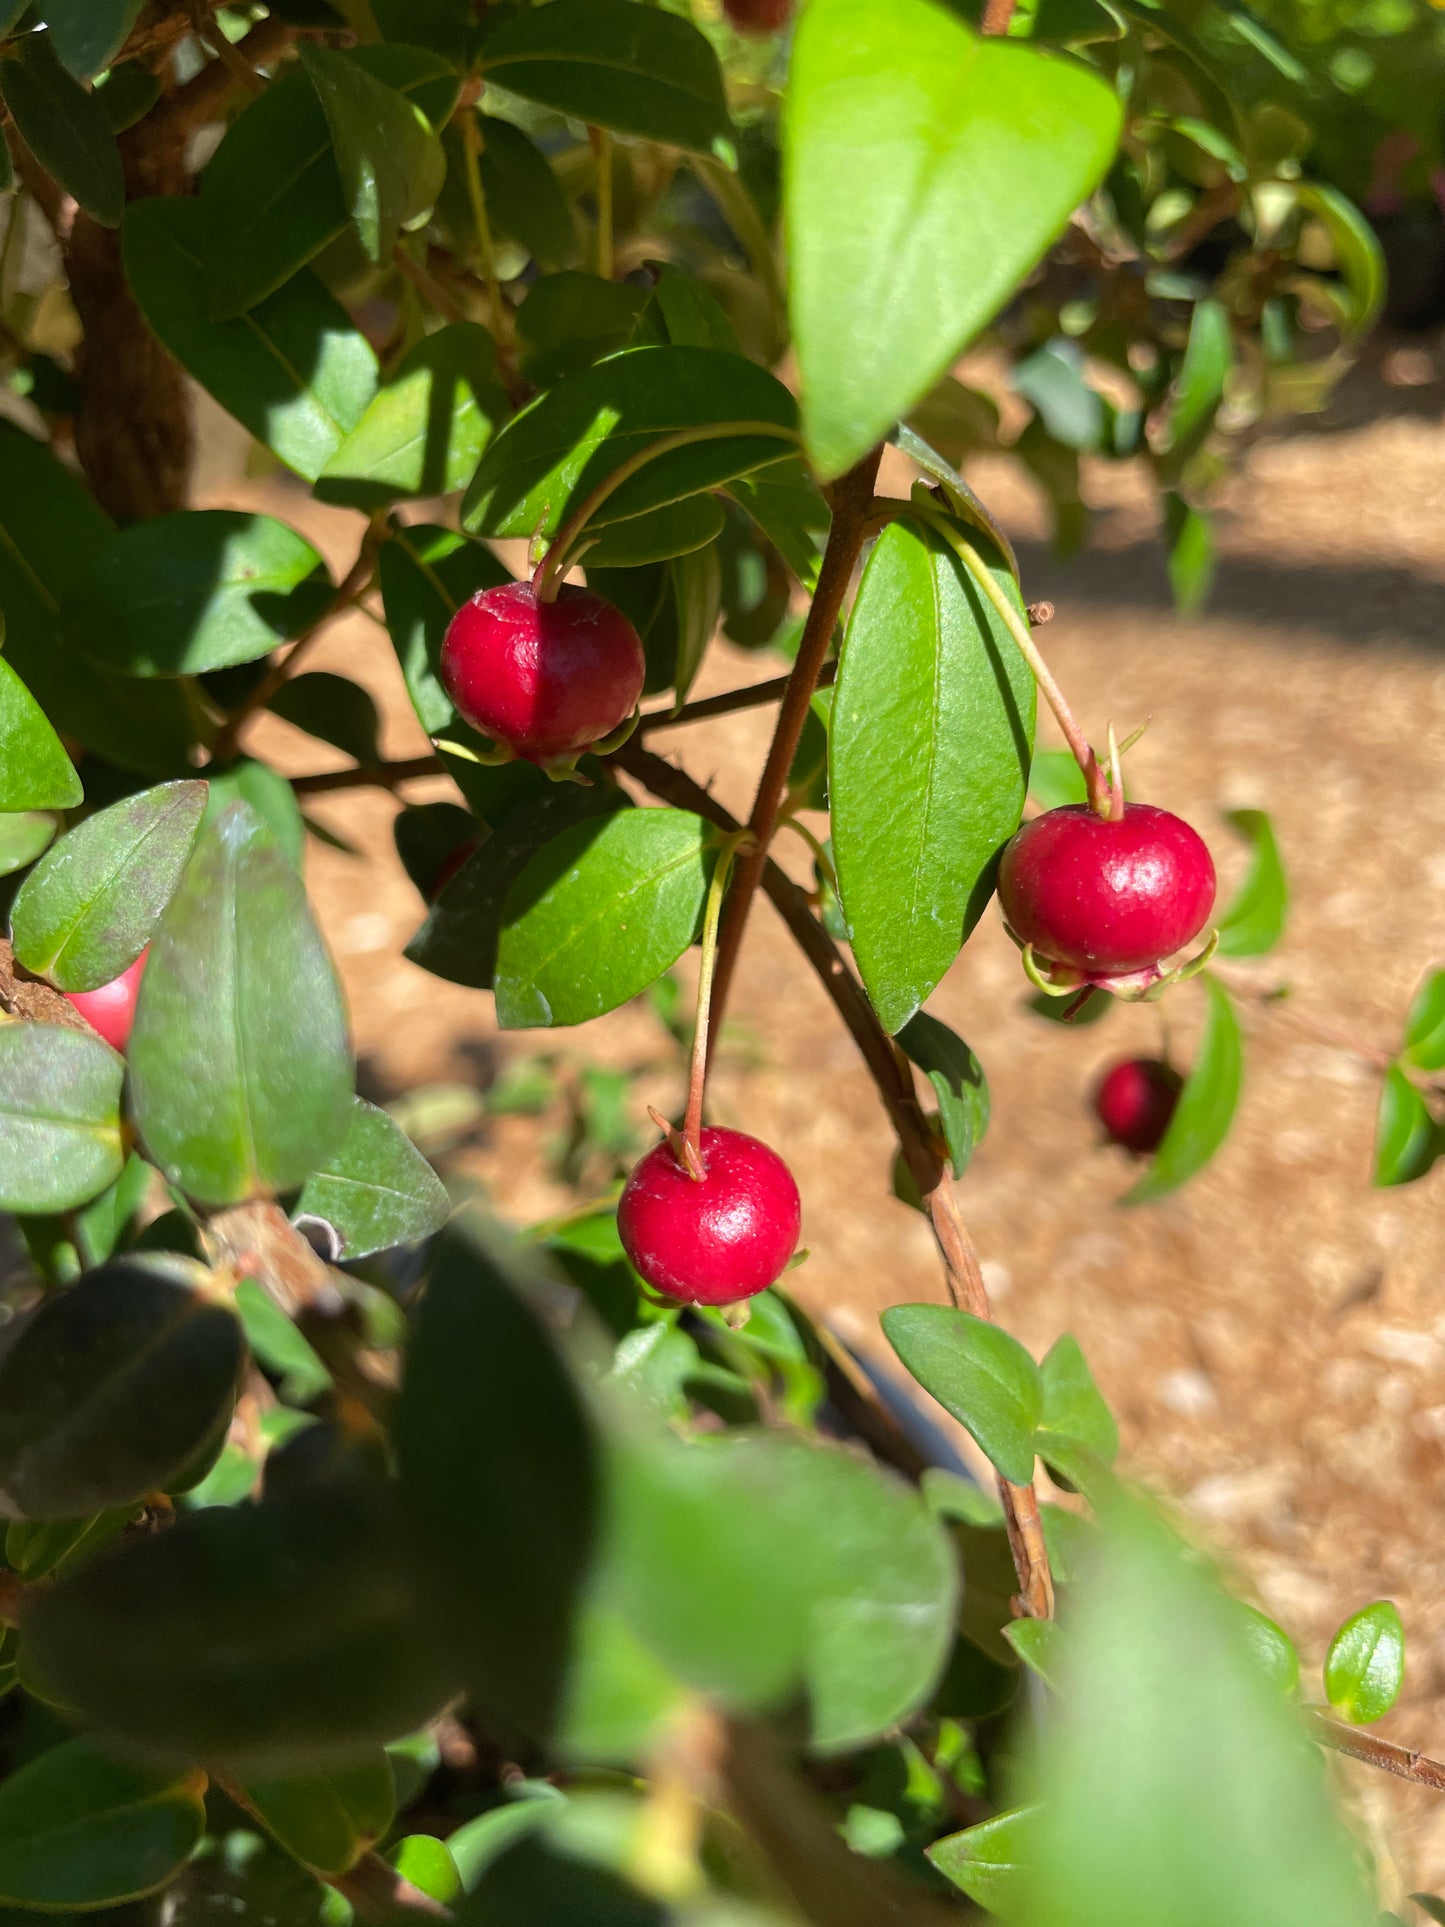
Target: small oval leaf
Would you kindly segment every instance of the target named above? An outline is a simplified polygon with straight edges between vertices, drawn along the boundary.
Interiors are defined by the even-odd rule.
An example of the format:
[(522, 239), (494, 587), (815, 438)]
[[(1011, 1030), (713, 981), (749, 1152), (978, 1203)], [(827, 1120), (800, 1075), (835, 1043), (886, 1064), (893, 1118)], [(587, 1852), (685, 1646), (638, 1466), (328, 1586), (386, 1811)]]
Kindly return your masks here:
[(1375, 1149), (1374, 1183), (1382, 1187), (1413, 1182), (1426, 1174), (1435, 1163), (1445, 1139), (1420, 1089), (1413, 1083), (1398, 1063), (1390, 1065), (1384, 1073), (1378, 1110)]
[(329, 1770), (246, 1780), (243, 1789), (248, 1806), (289, 1854), (324, 1877), (344, 1873), (389, 1830), (396, 1806), (392, 1766), (386, 1754), (378, 1747), (367, 1760)]
[(71, 1210), (96, 1196), (119, 1176), (124, 1164), (119, 1109), (124, 1063), (120, 1056), (97, 1037), (66, 1028), (13, 1021), (0, 1025), (0, 1209), (28, 1215)]
[(1402, 1045), (1401, 1058), (1417, 1069), (1428, 1072), (1445, 1069), (1445, 970), (1430, 971), (1417, 989), (1409, 1010)]
[(1032, 1479), (1035, 1456), (1034, 1434), (1043, 1410), (1043, 1384), (1038, 1366), (1021, 1344), (998, 1326), (946, 1305), (909, 1304), (892, 1306), (881, 1317), (882, 1329), (900, 1360), (916, 1380), (967, 1429), (994, 1466), (1010, 1481), (1023, 1485)]
[(335, 1153), (307, 1180), (296, 1206), (297, 1213), (322, 1218), (338, 1232), (341, 1258), (351, 1261), (384, 1249), (418, 1242), (440, 1229), (450, 1212), (449, 1194), (431, 1166), (387, 1112), (356, 1097), (345, 1136)]
[(1377, 1601), (1354, 1614), (1342, 1624), (1330, 1642), (1324, 1665), (1324, 1686), (1331, 1706), (1343, 1718), (1354, 1724), (1371, 1723), (1387, 1714), (1398, 1699), (1403, 1684), (1405, 1665), (1405, 1633), (1398, 1609), (1391, 1601)]

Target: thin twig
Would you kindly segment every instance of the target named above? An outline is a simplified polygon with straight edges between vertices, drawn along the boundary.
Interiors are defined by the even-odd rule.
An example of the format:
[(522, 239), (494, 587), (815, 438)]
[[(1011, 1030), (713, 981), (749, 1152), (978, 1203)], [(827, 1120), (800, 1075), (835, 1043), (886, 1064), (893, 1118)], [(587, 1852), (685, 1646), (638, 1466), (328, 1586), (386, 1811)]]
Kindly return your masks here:
[(1445, 1764), (1428, 1756), (1331, 1719), (1321, 1712), (1311, 1712), (1310, 1729), (1319, 1744), (1403, 1779), (1445, 1793)]
[(393, 250), (392, 263), (428, 302), (447, 320), (454, 323), (467, 321), (469, 317), (463, 307), (439, 281), (411, 255), (404, 243), (399, 241)]
[(332, 772), (313, 772), (289, 779), (296, 795), (312, 795), (365, 787), (394, 789), (403, 783), (446, 773), (446, 767), (440, 756), (423, 755), (418, 757), (368, 765), (354, 765)]
[[(176, 139), (220, 116), (238, 83), (229, 66), (217, 58), (180, 87), (154, 110), (152, 124), (163, 125), (168, 138)], [(285, 51), (295, 31), (273, 14), (260, 21), (232, 49), (251, 70), (263, 68)]]
[[(784, 675), (688, 703), (675, 711), (661, 709), (643, 714), (633, 737), (639, 737), (654, 730), (698, 722), (755, 707), (765, 706), (781, 698), (787, 689), (791, 677)], [(831, 686), (836, 679), (838, 667), (836, 661), (825, 662), (817, 678), (815, 689)]]
[(596, 216), (596, 271), (600, 279), (612, 280), (614, 271), (612, 152), (611, 136), (606, 129), (589, 126), (588, 133), (594, 160)]
[(500, 349), (504, 338), (504, 303), (496, 266), (493, 239), (480, 168), (482, 140), (478, 114), (474, 107), (468, 107), (461, 117), (465, 180), (470, 203), (476, 239), (478, 263), (487, 291), (492, 334)]
[(1004, 35), (1008, 32), (1015, 9), (1015, 0), (987, 0), (981, 25), (982, 34), (994, 36)]

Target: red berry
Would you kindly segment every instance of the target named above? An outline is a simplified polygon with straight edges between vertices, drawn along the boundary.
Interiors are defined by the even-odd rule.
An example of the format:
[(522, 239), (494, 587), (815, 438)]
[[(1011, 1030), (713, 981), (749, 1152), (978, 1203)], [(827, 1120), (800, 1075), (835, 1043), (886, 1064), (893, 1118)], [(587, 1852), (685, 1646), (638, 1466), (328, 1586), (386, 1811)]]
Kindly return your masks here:
[(669, 1141), (660, 1142), (637, 1163), (626, 1182), (618, 1207), (618, 1229), (626, 1254), (642, 1278), (659, 1292), (685, 1303), (724, 1305), (751, 1297), (771, 1285), (784, 1271), (797, 1246), (801, 1214), (799, 1193), (787, 1165), (771, 1148), (749, 1135), (729, 1129), (705, 1128), (699, 1138), (705, 1178), (696, 1181), (681, 1164)]
[(553, 602), (539, 601), (529, 583), (517, 582), (480, 591), (459, 609), (447, 629), (441, 657), (441, 678), (458, 711), (473, 728), (537, 764), (574, 756), (612, 733), (631, 715), (643, 690), (645, 662), (641, 641), (628, 619), (610, 603), (581, 587), (564, 585)]
[(999, 895), (1006, 921), (1021, 942), (1031, 944), (1038, 957), (1089, 974), (1123, 973), (1150, 968), (1182, 948), (1205, 926), (1214, 901), (1216, 884), (1213, 864), (1204, 843), (1187, 823), (1167, 811), (1145, 804), (1128, 804), (1121, 820), (1106, 820), (1085, 804), (1052, 809), (1024, 825), (1004, 850), (999, 876)]
[(1145, 1156), (1157, 1150), (1173, 1117), (1183, 1083), (1180, 1074), (1169, 1065), (1156, 1059), (1139, 1058), (1118, 1062), (1101, 1078), (1094, 1095), (1094, 1109), (1109, 1139), (1129, 1151)]
[(132, 1028), (141, 979), (148, 957), (148, 946), (128, 969), (109, 983), (91, 991), (65, 993), (74, 1007), (103, 1039), (119, 1052), (125, 1051)]
[(794, 0), (723, 0), (723, 11), (730, 25), (739, 33), (761, 37), (777, 33), (787, 25), (793, 10)]

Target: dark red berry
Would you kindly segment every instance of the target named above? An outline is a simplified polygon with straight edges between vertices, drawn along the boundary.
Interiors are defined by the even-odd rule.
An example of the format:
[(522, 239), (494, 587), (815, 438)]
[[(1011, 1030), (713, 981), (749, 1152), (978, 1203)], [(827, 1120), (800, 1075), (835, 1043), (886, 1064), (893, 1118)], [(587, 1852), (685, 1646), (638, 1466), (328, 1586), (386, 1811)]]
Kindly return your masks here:
[(1213, 906), (1216, 884), (1213, 864), (1204, 843), (1187, 823), (1167, 811), (1145, 804), (1128, 804), (1121, 819), (1106, 820), (1085, 804), (1052, 809), (1024, 825), (1004, 850), (999, 876), (999, 898), (1008, 926), (1021, 942), (1032, 945), (1037, 956), (1088, 974), (1124, 973), (1150, 968), (1179, 950), (1201, 931)]
[(628, 619), (609, 602), (581, 587), (564, 585), (553, 602), (539, 601), (529, 583), (517, 582), (480, 591), (459, 609), (447, 629), (441, 657), (441, 678), (458, 711), (473, 728), (537, 764), (576, 756), (616, 730), (632, 713), (642, 692), (646, 665), (640, 639)]
[(148, 946), (128, 969), (109, 983), (91, 991), (66, 993), (69, 1001), (99, 1035), (117, 1051), (124, 1052), (131, 1032), (141, 980), (148, 956)]
[(1103, 1077), (1096, 1088), (1093, 1101), (1095, 1111), (1109, 1139), (1131, 1152), (1146, 1156), (1157, 1150), (1173, 1117), (1184, 1081), (1176, 1070), (1160, 1060), (1141, 1058), (1117, 1062)]
[(771, 1285), (784, 1271), (797, 1246), (801, 1214), (799, 1193), (787, 1165), (773, 1150), (751, 1135), (723, 1128), (704, 1128), (699, 1139), (705, 1175), (700, 1181), (688, 1174), (668, 1140), (658, 1144), (639, 1161), (627, 1180), (618, 1205), (618, 1229), (626, 1254), (641, 1277), (658, 1291), (681, 1302), (717, 1306), (749, 1298)]
[(778, 32), (787, 25), (793, 12), (794, 0), (723, 0), (723, 12), (730, 25), (739, 33), (752, 36), (764, 37)]

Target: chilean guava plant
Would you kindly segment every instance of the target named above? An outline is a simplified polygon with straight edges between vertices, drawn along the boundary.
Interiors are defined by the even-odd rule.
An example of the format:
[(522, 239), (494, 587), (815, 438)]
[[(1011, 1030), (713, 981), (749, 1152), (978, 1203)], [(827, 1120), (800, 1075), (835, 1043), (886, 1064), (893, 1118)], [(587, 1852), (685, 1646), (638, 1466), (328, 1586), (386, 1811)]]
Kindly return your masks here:
[[(1062, 547), (1086, 538), (1080, 454), (1146, 464), (1181, 604), (1208, 591), (1212, 490), (1251, 425), (1323, 397), (1380, 308), (1380, 256), (1362, 216), (1311, 164), (1311, 88), (1242, 8), (1135, 0), (772, 0), (271, 0), (0, 0), (4, 156), (0, 342), (10, 393), (0, 443), (0, 847), (10, 935), (0, 949), (0, 1196), (29, 1258), (5, 1289), (0, 1375), (0, 1907), (22, 1915), (336, 1923), (426, 1915), (497, 1927), (939, 1927), (976, 1909), (1045, 1927), (1368, 1926), (1371, 1869), (1321, 1770), (1321, 1746), (1439, 1785), (1443, 1769), (1365, 1731), (1401, 1691), (1405, 1635), (1388, 1600), (1346, 1618), (1320, 1680), (1115, 1468), (1119, 1432), (1072, 1335), (1038, 1361), (994, 1321), (968, 1222), (967, 1164), (990, 1113), (985, 1068), (925, 1005), (983, 917), (1004, 916), (1040, 1005), (1075, 1022), (1121, 998), (1203, 1000), (1196, 1059), (1120, 1065), (1096, 1097), (1103, 1127), (1143, 1160), (1131, 1200), (1184, 1184), (1224, 1141), (1241, 1083), (1240, 999), (1277, 1000), (1229, 969), (1279, 939), (1288, 890), (1269, 821), (1236, 812), (1253, 864), (1241, 893), (1217, 904), (1210, 835), (1131, 792), (1125, 740), (1069, 705), (1005, 532), (959, 471), (968, 454), (1006, 445), (1047, 490)], [(699, 947), (688, 1096), (620, 1188), (558, 1222), (503, 1230), (462, 1213), (391, 1114), (357, 1097), (345, 1002), (301, 878), (310, 795), (393, 791), (398, 851), (427, 906), (407, 955), (492, 999), (502, 1029), (545, 1031), (617, 1010)], [(892, 1159), (938, 1241), (939, 1293), (883, 1319), (901, 1365), (973, 1435), (992, 1486), (933, 1463), (786, 1288), (805, 1215), (786, 1147), (708, 1122), (708, 1063), (760, 894), (799, 944), (878, 1086), (880, 1192)], [(1433, 974), (1382, 1070), (1381, 1181), (1419, 1177), (1438, 1150), (1445, 974)], [(360, 685), (307, 664), (316, 637), (358, 608), (384, 626), (430, 752), (388, 763)], [(650, 737), (745, 706), (774, 718), (746, 822)], [(188, 506), (197, 387), (248, 432), (277, 510)], [(281, 511), (300, 487), (351, 515), (355, 557), (338, 578)], [(718, 629), (784, 670), (698, 701), (689, 692)], [(263, 710), (316, 739), (317, 771), (288, 780), (251, 753)], [(785, 831), (807, 845), (813, 888), (775, 861)], [(1040, 697), (1068, 747), (1034, 754)], [(411, 782), (441, 774), (453, 801), (408, 803)]]

